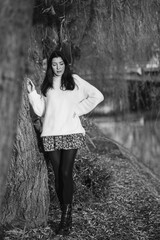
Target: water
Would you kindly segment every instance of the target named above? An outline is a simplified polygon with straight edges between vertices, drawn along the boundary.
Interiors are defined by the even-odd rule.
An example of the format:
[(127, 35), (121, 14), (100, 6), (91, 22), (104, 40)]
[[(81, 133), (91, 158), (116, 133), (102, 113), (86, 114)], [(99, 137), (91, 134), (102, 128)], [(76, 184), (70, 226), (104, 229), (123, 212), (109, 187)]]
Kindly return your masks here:
[(140, 114), (135, 114), (133, 115), (129, 115), (125, 117), (116, 118), (103, 116), (99, 117), (94, 117), (93, 119), (95, 123), (104, 134), (111, 139), (116, 141), (128, 149), (141, 161), (153, 171), (156, 175), (160, 177), (160, 120), (158, 116), (153, 120), (148, 118), (144, 115)]

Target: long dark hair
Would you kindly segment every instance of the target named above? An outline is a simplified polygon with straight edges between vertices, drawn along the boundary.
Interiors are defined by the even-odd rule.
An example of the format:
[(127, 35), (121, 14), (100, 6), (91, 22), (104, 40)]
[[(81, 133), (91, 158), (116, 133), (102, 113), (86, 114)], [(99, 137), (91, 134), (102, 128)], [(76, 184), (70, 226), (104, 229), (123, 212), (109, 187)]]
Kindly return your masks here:
[(52, 59), (54, 58), (61, 57), (64, 62), (65, 66), (65, 70), (62, 76), (61, 81), (61, 89), (66, 90), (73, 90), (75, 87), (75, 83), (67, 60), (64, 55), (61, 51), (54, 51), (50, 56), (48, 60), (46, 74), (43, 82), (41, 86), (41, 92), (45, 97), (48, 90), (48, 89), (53, 88), (53, 82), (54, 72), (52, 68)]

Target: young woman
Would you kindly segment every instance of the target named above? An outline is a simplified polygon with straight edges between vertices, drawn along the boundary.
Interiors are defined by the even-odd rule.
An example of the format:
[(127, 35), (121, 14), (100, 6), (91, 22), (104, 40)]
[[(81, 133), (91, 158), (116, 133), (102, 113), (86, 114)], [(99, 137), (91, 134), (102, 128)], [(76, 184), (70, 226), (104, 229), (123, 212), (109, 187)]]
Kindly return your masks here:
[(31, 80), (28, 77), (27, 82), (28, 96), (29, 100), (36, 114), (41, 117), (43, 116), (43, 124), (41, 136), (42, 137), (44, 149), (47, 153), (52, 165), (55, 177), (55, 188), (60, 204), (62, 212), (61, 219), (57, 233), (64, 235), (68, 234), (72, 226), (72, 209), (73, 187), (73, 180), (72, 176), (74, 161), (76, 156), (77, 150), (85, 145), (85, 130), (82, 125), (79, 117), (93, 110), (104, 98), (101, 92), (93, 86), (75, 74), (72, 74), (67, 61), (63, 54), (59, 51), (54, 51), (49, 58), (47, 65), (46, 75), (41, 87), (41, 95), (37, 94), (35, 87)]

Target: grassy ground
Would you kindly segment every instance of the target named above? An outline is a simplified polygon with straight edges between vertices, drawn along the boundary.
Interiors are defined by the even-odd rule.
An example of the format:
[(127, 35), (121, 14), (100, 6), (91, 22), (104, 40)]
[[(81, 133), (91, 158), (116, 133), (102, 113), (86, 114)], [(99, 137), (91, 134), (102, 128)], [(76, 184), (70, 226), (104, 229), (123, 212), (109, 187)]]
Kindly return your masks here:
[(5, 240), (36, 239), (50, 240), (53, 239), (83, 239), (87, 240), (91, 239), (106, 240), (160, 240), (160, 180), (144, 166), (140, 163), (124, 149), (107, 139), (93, 126), (88, 125), (89, 133), (87, 144), (88, 148), (82, 149), (79, 153), (75, 162), (74, 175), (75, 189), (73, 211), (73, 228), (71, 234), (67, 237), (60, 237), (55, 235), (55, 230), (60, 218), (60, 210), (54, 190), (54, 179), (52, 171), (49, 171), (49, 184), (51, 196), (51, 201), (48, 222), (48, 226), (29, 230), (25, 229), (13, 229), (5, 232)]

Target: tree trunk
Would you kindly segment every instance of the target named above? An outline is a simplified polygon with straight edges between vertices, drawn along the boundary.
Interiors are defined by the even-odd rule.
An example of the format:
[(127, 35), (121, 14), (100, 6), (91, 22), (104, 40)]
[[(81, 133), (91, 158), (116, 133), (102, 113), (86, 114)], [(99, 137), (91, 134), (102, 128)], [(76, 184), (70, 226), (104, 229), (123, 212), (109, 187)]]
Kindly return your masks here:
[(0, 125), (1, 123), (0, 134), (1, 137), (0, 142), (0, 204), (4, 193), (4, 189), (3, 187), (5, 182), (9, 159), (10, 159), (13, 139), (16, 129), (17, 115), (20, 104), (21, 94), (21, 89), (23, 76), (25, 69), (25, 47), (24, 43), (29, 29), (31, 24), (32, 8), (32, 1), (22, 1), (18, 0), (14, 1), (8, 0), (7, 2), (0, 0), (0, 30), (1, 34), (0, 43), (1, 47), (0, 62), (0, 107), (1, 111), (0, 118)]
[[(27, 60), (26, 47), (26, 41), (30, 35), (30, 28), (32, 20), (33, 1), (18, 0), (12, 1), (13, 0), (4, 1), (0, 0), (0, 30), (1, 34), (0, 43), (1, 47), (0, 62), (0, 110), (1, 108), (0, 121), (1, 126), (0, 129), (0, 198), (1, 213), (0, 224), (13, 223), (16, 225), (24, 225), (29, 226), (39, 224), (46, 223), (49, 200), (48, 201), (47, 174), (47, 170), (45, 164), (43, 155), (39, 153), (36, 143), (36, 136), (32, 126), (29, 111), (29, 106), (26, 91), (23, 92), (21, 107), (19, 115), (18, 112), (20, 107), (22, 87), (25, 72), (27, 71), (26, 58)], [(13, 149), (13, 139), (15, 139), (17, 120), (18, 118), (18, 127), (15, 144)]]
[(46, 225), (48, 213), (49, 206), (49, 202), (48, 181), (46, 164), (44, 158), (43, 153), (40, 152), (37, 143), (37, 137), (35, 131), (33, 127), (32, 120), (30, 116), (30, 108), (26, 91), (26, 86), (24, 85), (21, 108), (18, 118), (18, 124), (17, 133), (12, 155), (10, 167), (7, 179), (7, 185), (6, 192), (4, 198), (2, 212), (2, 225), (10, 224), (15, 226), (24, 227), (35, 227), (41, 225)]

